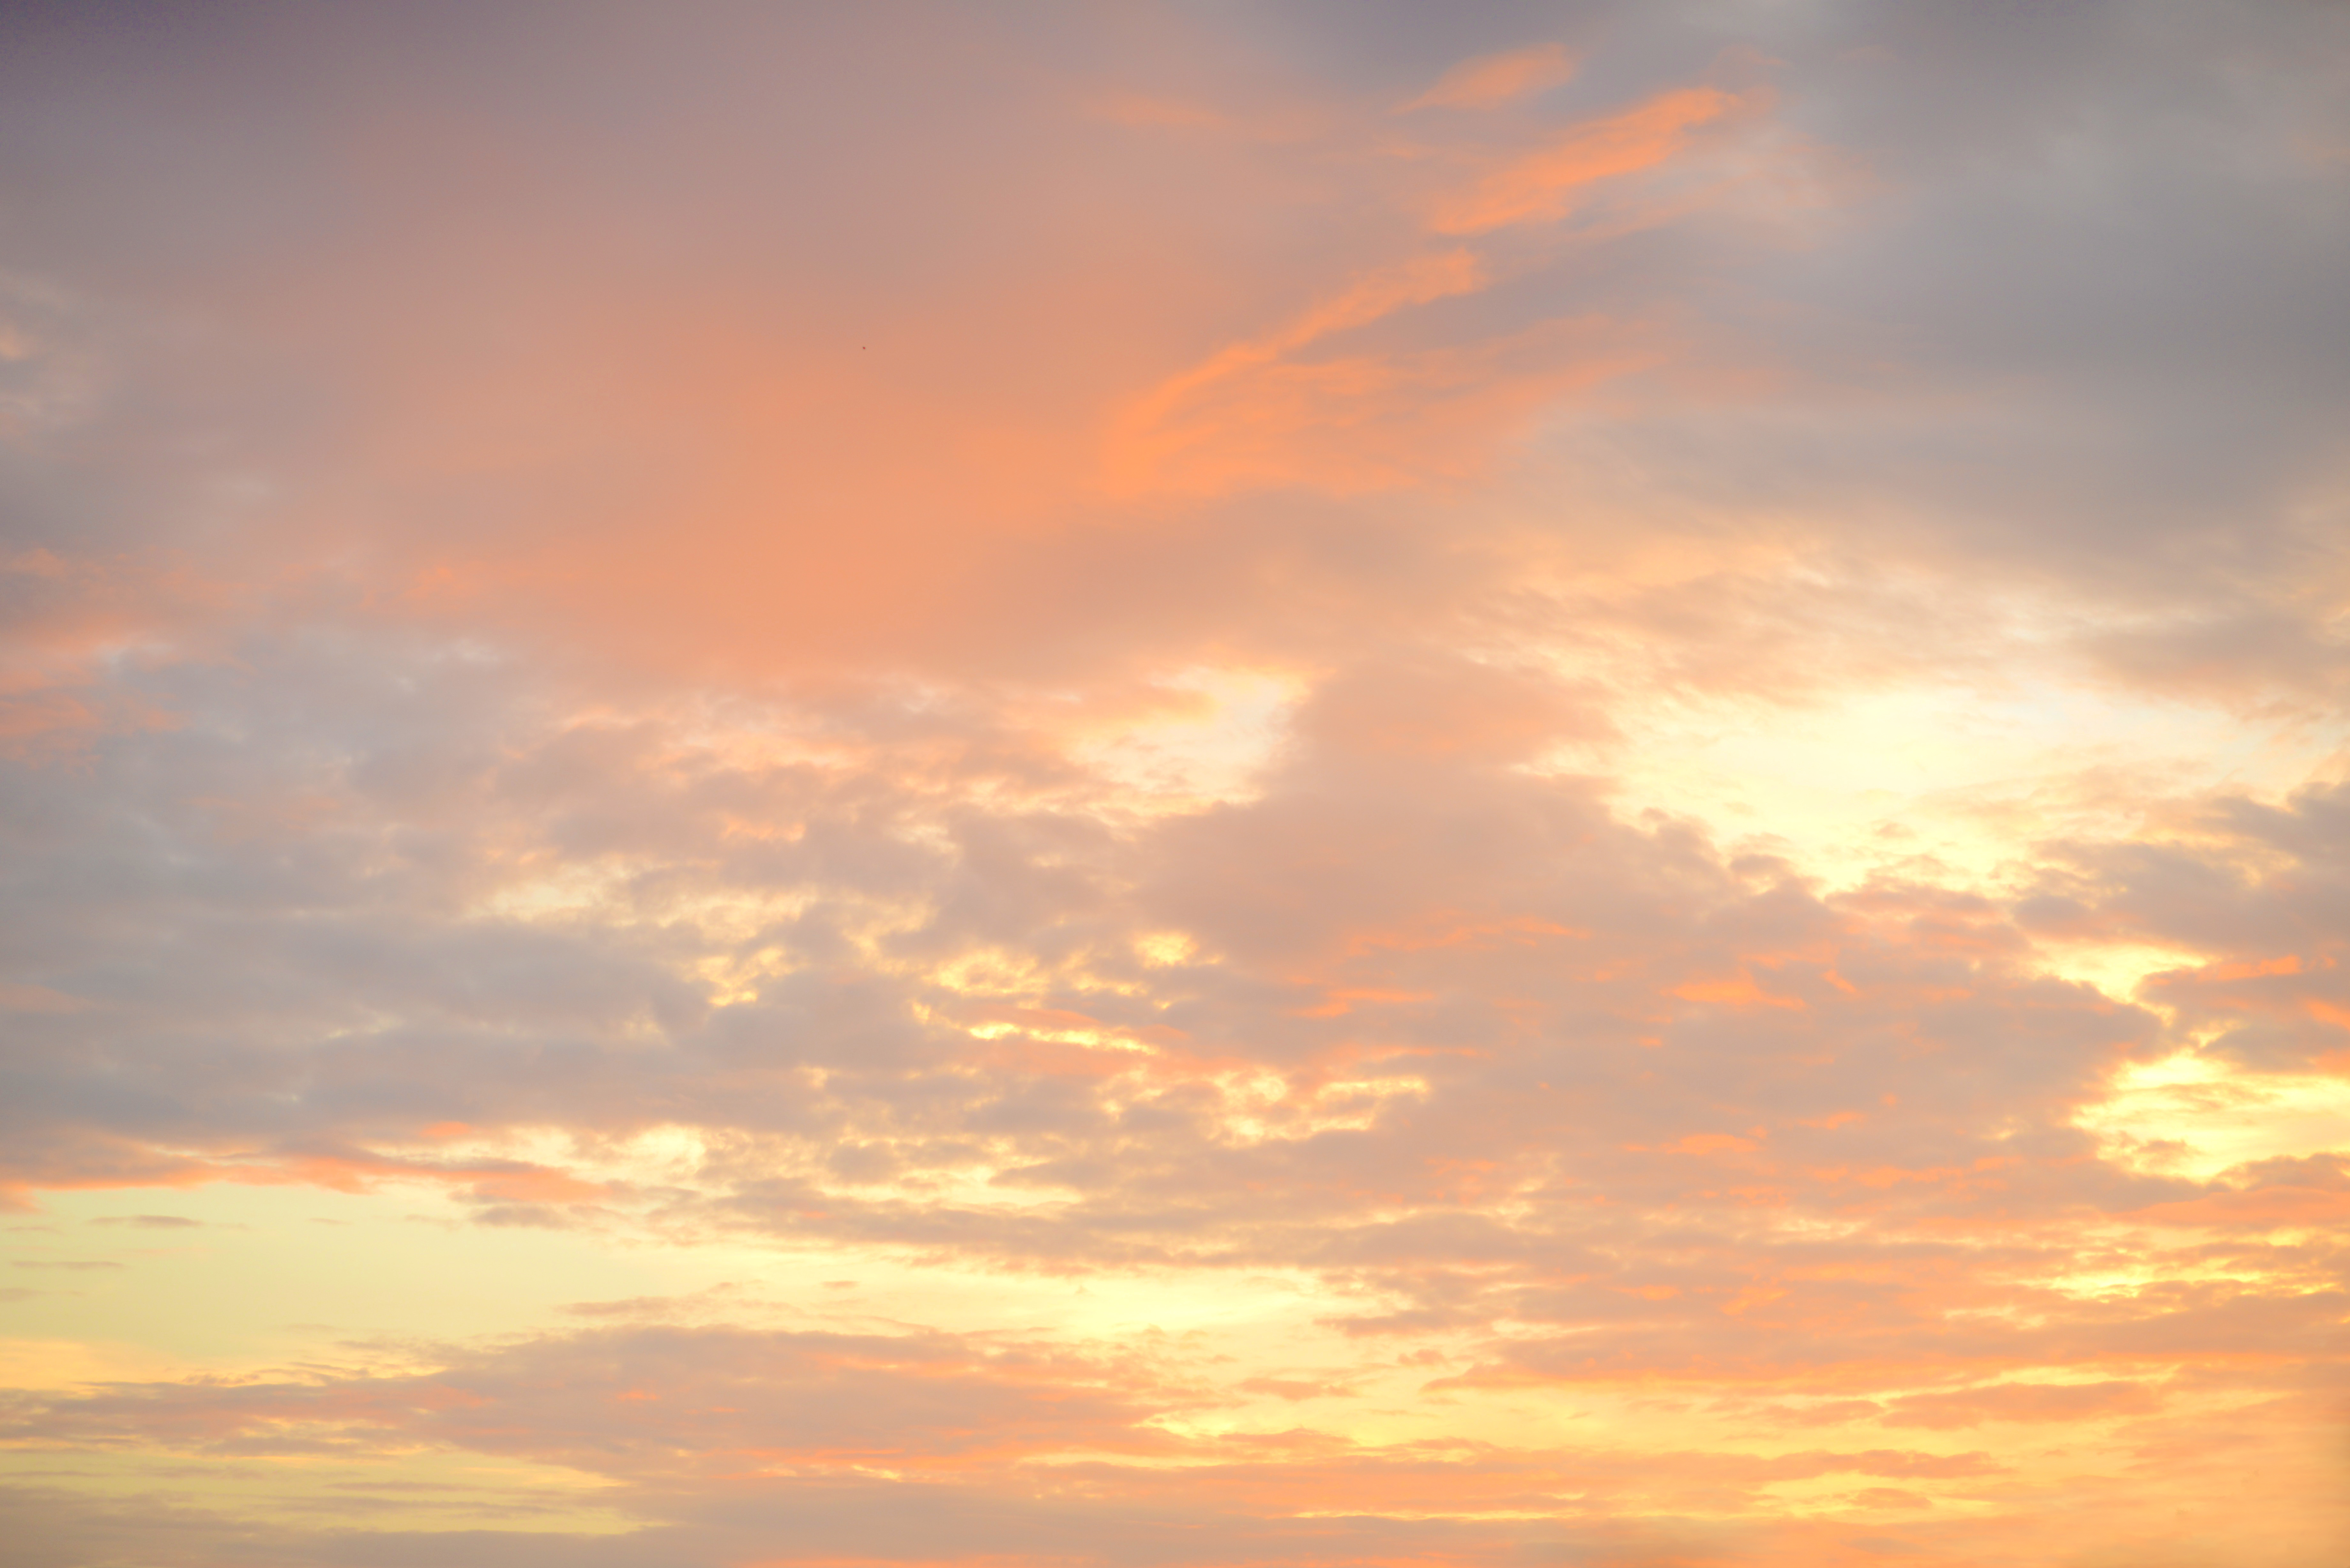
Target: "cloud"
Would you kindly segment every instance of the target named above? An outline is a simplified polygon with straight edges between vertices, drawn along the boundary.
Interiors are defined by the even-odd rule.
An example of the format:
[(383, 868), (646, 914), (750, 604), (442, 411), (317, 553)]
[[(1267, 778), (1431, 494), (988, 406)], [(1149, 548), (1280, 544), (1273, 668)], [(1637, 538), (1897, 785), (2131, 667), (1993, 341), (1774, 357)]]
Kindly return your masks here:
[(13, 983), (0, 988), (0, 1008), (14, 1012), (71, 1012), (89, 1005), (87, 1002), (42, 986)]
[(1886, 1425), (1945, 1428), (1975, 1427), (1988, 1420), (2074, 1422), (2085, 1416), (2137, 1415), (2159, 1407), (2160, 1393), (2134, 1382), (2111, 1381), (2075, 1385), (2002, 1385), (1947, 1394), (1912, 1396), (1899, 1400), (1883, 1418)]
[(1447, 70), (1427, 91), (1403, 107), (1407, 110), (1431, 108), (1485, 109), (1548, 89), (1572, 78), (1576, 59), (1560, 44), (1548, 43), (1463, 61)]
[[(1419, 7), (779, 11), (712, 4), (667, 14), (186, 11), (119, 26), (12, 14), (0, 57), (0, 1192), (102, 1240), (203, 1225), (218, 1245), (148, 1250), (104, 1312), (213, 1369), (117, 1372), (44, 1292), (10, 1294), (28, 1366), (108, 1381), (8, 1398), (15, 1438), (61, 1460), (16, 1495), (35, 1560), (534, 1563), (1772, 1563), (2321, 1559), (2342, 1302), (2343, 885), (2340, 202), (2342, 24), (2315, 11), (1606, 6), (1575, 25)], [(411, 1282), (264, 1343), (249, 1302), (326, 1289), (332, 1241)], [(545, 1262), (546, 1308), (472, 1295), (473, 1257)], [(506, 1468), (477, 1515), (435, 1490), (458, 1461)], [(395, 1526), (320, 1525), (368, 1487)]]
[(2167, 945), (2200, 960), (2152, 972), (2139, 987), (2145, 999), (2174, 1010), (2183, 1033), (2210, 1041), (2206, 1049), (2272, 1071), (2333, 1064), (2350, 1044), (2350, 993), (2339, 977), (2343, 957), (2333, 911), (2342, 899), (2342, 867), (2337, 830), (2345, 794), (2340, 785), (2312, 785), (2278, 805), (2229, 796), (2204, 803), (2189, 833), (2165, 841), (2061, 845), (2038, 898), (2023, 906), (2028, 918), (2054, 930), (2080, 930)]
[(1517, 223), (1554, 221), (1566, 215), (1577, 189), (1596, 182), (1636, 173), (1661, 164), (1688, 146), (1695, 129), (1723, 119), (1742, 106), (1738, 98), (1713, 88), (1695, 88), (1672, 91), (1617, 116), (1573, 128), (1545, 147), (1513, 160), (1481, 176), (1466, 192), (1440, 205), (1430, 217), (1430, 228), (1442, 234), (1473, 234)]
[[(903, 1553), (918, 1540), (988, 1553), (1076, 1550), (1082, 1561), (1201, 1561), (1234, 1549), (1313, 1561), (1330, 1545), (1299, 1531), (1305, 1518), (1432, 1501), (1446, 1490), (1485, 1510), (1513, 1510), (1546, 1498), (1577, 1528), (1572, 1492), (1690, 1497), (1821, 1475), (1966, 1479), (1997, 1472), (1985, 1456), (1812, 1450), (1765, 1459), (1729, 1453), (1682, 1453), (1669, 1486), (1599, 1450), (1513, 1453), (1482, 1445), (1408, 1442), (1378, 1453), (1295, 1434), (1179, 1439), (1145, 1418), (1185, 1399), (1137, 1362), (1079, 1362), (1025, 1345), (983, 1347), (933, 1335), (862, 1336), (638, 1328), (547, 1338), (457, 1358), (437, 1372), (393, 1378), (131, 1386), (15, 1402), (5, 1427), (13, 1443), (51, 1452), (98, 1450), (136, 1436), (193, 1459), (304, 1455), (319, 1463), (377, 1446), (453, 1445), (470, 1452), (572, 1464), (623, 1482), (625, 1505), (683, 1538), (670, 1546), (690, 1561), (713, 1561), (736, 1533), (796, 1519), (806, 1528), (786, 1560), (828, 1560), (839, 1532), (862, 1518)], [(1378, 1528), (1358, 1516), (1346, 1528), (1367, 1546), (1384, 1532), (1395, 1549), (1431, 1527)], [(1503, 1545), (1489, 1526), (1441, 1531), (1481, 1557)], [(1134, 1532), (1076, 1547), (1089, 1521)], [(1175, 1525), (1187, 1498), (1193, 1529)]]
[[(723, 1477), (745, 1462), (785, 1471), (852, 1473), (872, 1463), (940, 1467), (1016, 1453), (1049, 1431), (1056, 1442), (1145, 1452), (1161, 1441), (1140, 1430), (1108, 1375), (1018, 1349), (993, 1350), (935, 1340), (644, 1327), (574, 1335), (461, 1363), (424, 1377), (307, 1385), (181, 1386), (59, 1399), (21, 1418), (13, 1430), (51, 1444), (100, 1443), (128, 1429), (201, 1451), (295, 1454), (370, 1441), (437, 1440), (495, 1453), (522, 1445), (537, 1456), (647, 1479), (657, 1470)], [(691, 1432), (691, 1455), (674, 1441)]]

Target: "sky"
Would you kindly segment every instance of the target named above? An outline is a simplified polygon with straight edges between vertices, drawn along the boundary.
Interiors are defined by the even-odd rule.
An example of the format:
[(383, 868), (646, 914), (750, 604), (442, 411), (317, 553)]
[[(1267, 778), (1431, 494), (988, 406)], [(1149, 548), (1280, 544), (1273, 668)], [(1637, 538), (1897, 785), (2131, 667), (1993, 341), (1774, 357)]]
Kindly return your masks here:
[(21, 0), (0, 21), (0, 1564), (78, 1568), (2335, 1568), (2350, 1547), (2350, 7), (2312, 0), (1771, 0), (309, 4)]

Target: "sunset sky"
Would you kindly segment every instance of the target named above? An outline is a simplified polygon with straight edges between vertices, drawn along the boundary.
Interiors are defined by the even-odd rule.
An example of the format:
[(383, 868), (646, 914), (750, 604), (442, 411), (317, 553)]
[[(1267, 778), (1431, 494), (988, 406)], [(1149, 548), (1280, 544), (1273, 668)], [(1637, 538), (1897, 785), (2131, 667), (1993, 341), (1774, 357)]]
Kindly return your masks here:
[(2341, 1568), (2350, 1535), (2350, 11), (2328, 0), (1124, 0), (929, 4), (21, 0), (0, 17), (0, 1565), (86, 1568)]

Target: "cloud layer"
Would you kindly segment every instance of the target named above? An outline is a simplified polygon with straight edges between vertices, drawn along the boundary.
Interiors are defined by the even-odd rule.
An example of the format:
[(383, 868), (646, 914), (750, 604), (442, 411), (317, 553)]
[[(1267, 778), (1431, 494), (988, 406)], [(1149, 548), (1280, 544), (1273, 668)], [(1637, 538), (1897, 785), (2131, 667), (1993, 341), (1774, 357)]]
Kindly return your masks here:
[(834, 16), (721, 5), (15, 13), (0, 59), (0, 1199), (10, 1207), (0, 1432), (24, 1563), (2164, 1563), (2312, 1568), (2338, 1552), (2350, 1145), (2343, 265), (2350, 30), (2323, 8), (1695, 6), (871, 8)]

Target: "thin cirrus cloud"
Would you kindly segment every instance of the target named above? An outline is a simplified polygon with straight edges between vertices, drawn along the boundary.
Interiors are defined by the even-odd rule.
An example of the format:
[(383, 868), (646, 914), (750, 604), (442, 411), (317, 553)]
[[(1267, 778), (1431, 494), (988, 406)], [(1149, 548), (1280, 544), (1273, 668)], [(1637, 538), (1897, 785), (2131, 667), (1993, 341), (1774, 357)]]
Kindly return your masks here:
[(2317, 1563), (2336, 1554), (2345, 1202), (2341, 454), (2339, 19), (2109, 5), (1837, 14), (1774, 6), (771, 10), (153, 8), (117, 26), (28, 10), (5, 24), (0, 624), (0, 1178), (14, 1288), (0, 1296), (7, 1511), (27, 1563)]
[(1428, 90), (1403, 106), (1404, 111), (1430, 108), (1486, 109), (1544, 91), (1567, 80), (1575, 74), (1575, 58), (1562, 46), (1555, 42), (1468, 60), (1451, 67)]

